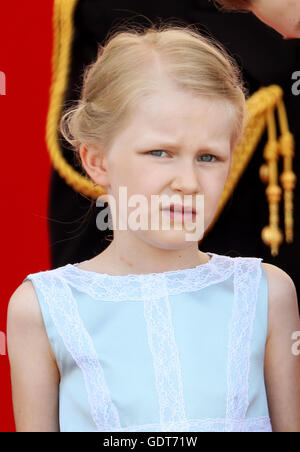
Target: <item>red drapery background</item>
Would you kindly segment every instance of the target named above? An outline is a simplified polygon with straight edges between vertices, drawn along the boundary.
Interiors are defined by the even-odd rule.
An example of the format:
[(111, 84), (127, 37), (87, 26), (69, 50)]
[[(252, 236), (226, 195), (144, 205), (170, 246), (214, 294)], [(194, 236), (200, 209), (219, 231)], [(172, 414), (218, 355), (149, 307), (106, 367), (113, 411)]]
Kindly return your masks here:
[[(6, 95), (0, 95), (1, 165), (1, 269), (2, 291), (0, 302), (0, 331), (6, 334), (6, 317), (9, 298), (28, 273), (49, 269), (50, 265), (47, 223), (48, 186), (50, 171), (50, 161), (46, 150), (45, 131), (51, 75), (51, 62), (53, 35), (52, 30), (52, 20), (53, 0), (32, 0), (28, 2), (2, 2), (0, 8), (0, 71), (4, 73), (6, 78)], [(5, 354), (0, 355), (0, 431), (15, 431), (13, 416), (8, 356), (6, 347)]]

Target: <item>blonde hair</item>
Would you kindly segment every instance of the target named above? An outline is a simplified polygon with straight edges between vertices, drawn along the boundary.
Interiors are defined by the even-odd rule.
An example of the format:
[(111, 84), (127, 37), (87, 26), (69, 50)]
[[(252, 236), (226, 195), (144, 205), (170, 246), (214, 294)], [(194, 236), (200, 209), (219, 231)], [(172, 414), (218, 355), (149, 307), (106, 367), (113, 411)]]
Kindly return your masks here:
[(211, 38), (202, 36), (193, 25), (182, 26), (164, 23), (145, 27), (140, 26), (128, 27), (124, 30), (118, 30), (108, 37), (106, 43), (99, 46), (96, 60), (84, 69), (81, 97), (74, 106), (65, 111), (61, 118), (59, 128), (65, 138), (77, 152), (81, 144), (101, 146), (104, 150), (108, 149), (113, 139), (129, 120), (129, 113), (141, 97), (159, 89), (159, 82), (161, 74), (168, 77), (179, 87), (199, 95), (203, 95), (229, 102), (235, 112), (232, 141), (236, 142), (243, 132), (245, 121), (245, 90), (238, 67), (222, 46)]

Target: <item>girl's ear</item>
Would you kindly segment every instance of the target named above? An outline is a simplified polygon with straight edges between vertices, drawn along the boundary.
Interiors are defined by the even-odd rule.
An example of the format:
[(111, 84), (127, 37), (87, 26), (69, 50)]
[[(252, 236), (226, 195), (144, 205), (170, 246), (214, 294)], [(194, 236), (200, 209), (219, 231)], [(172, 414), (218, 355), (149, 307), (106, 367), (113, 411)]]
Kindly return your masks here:
[(101, 186), (106, 189), (109, 185), (108, 173), (105, 164), (105, 157), (104, 153), (100, 149), (93, 145), (88, 144), (81, 144), (79, 149), (79, 153), (83, 167), (92, 180), (97, 184)]

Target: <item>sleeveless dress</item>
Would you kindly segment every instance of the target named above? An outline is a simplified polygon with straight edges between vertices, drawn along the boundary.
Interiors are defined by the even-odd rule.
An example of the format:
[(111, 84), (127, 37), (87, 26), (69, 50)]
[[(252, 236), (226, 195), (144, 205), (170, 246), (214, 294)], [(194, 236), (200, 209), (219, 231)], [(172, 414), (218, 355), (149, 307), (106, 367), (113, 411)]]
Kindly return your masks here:
[(267, 278), (261, 263), (263, 259), (250, 257), (231, 257), (208, 252), (212, 259), (194, 268), (166, 272), (117, 276), (80, 269), (76, 264), (69, 264), (55, 269), (29, 274), (24, 280), (31, 280), (38, 298), (47, 334), (57, 362), (61, 377), (59, 388), (59, 422), (61, 432), (87, 431), (114, 432), (272, 432), (264, 378), (264, 359), (267, 334), (268, 300)]

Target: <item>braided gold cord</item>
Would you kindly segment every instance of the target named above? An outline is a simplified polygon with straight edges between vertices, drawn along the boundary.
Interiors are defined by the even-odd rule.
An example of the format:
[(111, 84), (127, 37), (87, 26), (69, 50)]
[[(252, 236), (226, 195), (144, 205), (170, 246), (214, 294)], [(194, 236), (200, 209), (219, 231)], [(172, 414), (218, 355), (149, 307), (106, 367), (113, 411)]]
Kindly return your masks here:
[(293, 165), (292, 165), (294, 154), (295, 144), (293, 135), (289, 131), (287, 116), (284, 104), (281, 99), (278, 104), (278, 115), (281, 134), (279, 142), (279, 149), (280, 153), (283, 158), (283, 163), (284, 165), (283, 172), (280, 177), (280, 181), (284, 190), (284, 211), (285, 233), (287, 243), (293, 243), (293, 229), (294, 225), (293, 216), (293, 192), (295, 188), (297, 180), (296, 174), (293, 171)]
[[(262, 238), (265, 244), (271, 248), (272, 255), (276, 255), (283, 239), (279, 226), (279, 202), (281, 198), (281, 189), (278, 184), (278, 173), (277, 164), (279, 154), (284, 158), (284, 172), (280, 177), (280, 181), (284, 189), (285, 227), (285, 236), (288, 243), (293, 242), (293, 192), (296, 182), (296, 176), (292, 170), (292, 161), (294, 154), (294, 140), (292, 135), (289, 131), (287, 117), (283, 101), (283, 91), (278, 85), (260, 88), (246, 102), (248, 116), (244, 134), (242, 139), (236, 147), (233, 153), (231, 168), (221, 197), (215, 217), (206, 231), (204, 236), (213, 228), (229, 198), (233, 193), (249, 162), (267, 126), (269, 138), (264, 151), (264, 156), (267, 162), (260, 169), (260, 177), (263, 182), (268, 183), (266, 193), (269, 204), (270, 224), (263, 229)], [(46, 135), (47, 148), (53, 165), (63, 179), (75, 190), (93, 199), (106, 194), (106, 190), (79, 173), (64, 159), (58, 140), (58, 126), (63, 106), (70, 68), (71, 52), (74, 32), (73, 17), (78, 0), (54, 0), (53, 20), (54, 38), (52, 61), (52, 79), (50, 91), (50, 100), (47, 118)], [(277, 107), (281, 134), (279, 142), (276, 136), (276, 123), (274, 113)]]
[(78, 173), (65, 159), (62, 154), (58, 141), (58, 125), (63, 105), (70, 67), (71, 51), (74, 30), (73, 23), (73, 14), (78, 0), (55, 0), (53, 17), (54, 37), (52, 64), (52, 79), (50, 91), (50, 101), (47, 118), (46, 135), (47, 148), (53, 165), (63, 179), (77, 191), (82, 193), (92, 198), (97, 198), (100, 194), (107, 193), (100, 187), (95, 185), (92, 181)]

